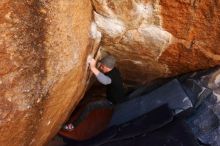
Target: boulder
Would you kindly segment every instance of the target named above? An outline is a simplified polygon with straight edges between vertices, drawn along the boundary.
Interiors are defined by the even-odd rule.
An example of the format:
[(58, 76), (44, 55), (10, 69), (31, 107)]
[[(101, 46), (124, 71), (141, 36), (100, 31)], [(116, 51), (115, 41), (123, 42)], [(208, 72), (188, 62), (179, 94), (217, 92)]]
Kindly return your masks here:
[(214, 66), (220, 62), (220, 29), (218, 26), (220, 22), (219, 18), (220, 8), (219, 2), (215, 1), (201, 1), (165, 0), (161, 1), (155, 0), (119, 0), (93, 0), (95, 10), (94, 13), (94, 19), (99, 29), (103, 35), (100, 51), (114, 54), (117, 58), (119, 63), (118, 64), (126, 81), (133, 84), (136, 83), (147, 83), (157, 78), (161, 78), (173, 76), (183, 73), (200, 69), (209, 68), (210, 66)]
[(22, 145), (26, 146), (38, 146), (43, 145), (54, 136), (82, 98), (90, 82), (91, 73), (88, 69), (87, 56), (91, 54), (96, 57), (101, 57), (108, 53), (113, 54), (117, 59), (119, 68), (126, 83), (134, 85), (138, 84), (147, 83), (155, 79), (168, 77), (191, 71), (212, 67), (220, 63), (220, 34), (220, 21), (219, 17), (220, 13), (220, 5), (218, 1), (201, 1), (165, 0), (161, 1), (157, 0), (85, 0), (55, 0), (51, 1), (41, 0), (0, 0), (0, 7), (0, 107), (0, 144), (6, 146)]
[(89, 76), (88, 71), (88, 66), (86, 62), (88, 54), (93, 52), (94, 40), (90, 35), (91, 31), (92, 7), (90, 1), (86, 0), (76, 0), (72, 1), (66, 0), (56, 0), (47, 2), (43, 0), (2, 0), (0, 3), (0, 62), (1, 66), (0, 73), (0, 130), (1, 134), (0, 141), (0, 145), (9, 146), (29, 146), (34, 145), (38, 146), (43, 145), (56, 134), (73, 109), (84, 95)]

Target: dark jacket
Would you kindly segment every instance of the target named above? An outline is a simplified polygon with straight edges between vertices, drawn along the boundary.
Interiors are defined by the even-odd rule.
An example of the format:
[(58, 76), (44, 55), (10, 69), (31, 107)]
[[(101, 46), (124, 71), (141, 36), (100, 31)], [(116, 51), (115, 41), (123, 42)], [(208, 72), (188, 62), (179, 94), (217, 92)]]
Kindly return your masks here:
[(106, 93), (107, 99), (111, 101), (111, 102), (115, 104), (120, 102), (120, 101), (124, 96), (125, 93), (124, 92), (123, 82), (121, 76), (121, 75), (118, 69), (117, 68), (113, 68), (110, 72), (106, 73), (105, 75), (111, 78), (111, 84), (105, 85), (107, 86)]

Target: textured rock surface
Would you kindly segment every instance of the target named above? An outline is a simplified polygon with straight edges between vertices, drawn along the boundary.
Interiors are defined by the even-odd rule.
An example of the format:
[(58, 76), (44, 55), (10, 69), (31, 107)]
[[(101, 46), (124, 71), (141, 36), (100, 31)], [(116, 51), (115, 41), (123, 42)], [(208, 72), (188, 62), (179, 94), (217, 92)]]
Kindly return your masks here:
[(0, 145), (9, 146), (23, 146), (35, 145), (39, 146), (42, 145), (57, 132), (71, 110), (80, 100), (87, 84), (87, 70), (86, 61), (88, 53), (92, 52), (92, 39), (90, 39), (90, 30), (92, 15), (92, 8), (89, 0), (84, 0), (58, 0), (50, 1), (26, 0), (22, 1), (18, 0), (1, 0), (0, 5), (0, 65), (0, 84), (0, 130), (1, 134), (0, 139)]
[(126, 80), (134, 82), (147, 82), (159, 77), (166, 77), (190, 71), (213, 66), (219, 63), (220, 59), (220, 46), (219, 42), (220, 38), (220, 27), (217, 26), (220, 24), (220, 5), (218, 1), (203, 1), (191, 0), (187, 1), (179, 0), (129, 0), (108, 0), (104, 1), (98, 0), (93, 0), (95, 7), (95, 21), (103, 35), (102, 42), (102, 52), (109, 52), (116, 55), (119, 61), (119, 65)]
[(5, 146), (24, 145), (42, 145), (56, 133), (73, 108), (78, 103), (85, 91), (85, 88), (88, 83), (88, 76), (86, 63), (87, 55), (92, 52), (95, 53), (100, 41), (100, 51), (102, 56), (106, 51), (114, 54), (118, 59), (118, 64), (125, 80), (129, 83), (144, 83), (160, 77), (167, 77), (185, 72), (213, 66), (220, 63), (220, 18), (220, 6), (219, 1), (215, 0), (201, 1), (193, 0), (189, 1), (177, 0), (119, 0), (55, 0), (51, 1), (43, 0), (0, 0), (0, 100), (0, 144)]
[(200, 73), (202, 72), (193, 73), (193, 75), (189, 76), (192, 78), (188, 79), (188, 81), (192, 81), (204, 89), (208, 87), (210, 89), (211, 89), (213, 94), (209, 94), (209, 96), (204, 96), (205, 94), (202, 93), (198, 95), (204, 95), (202, 96), (197, 96), (197, 99), (199, 99), (199, 102), (197, 102), (199, 106), (197, 106), (195, 111), (188, 119), (187, 117), (187, 122), (191, 128), (194, 134), (203, 144), (207, 144), (211, 146), (219, 146), (220, 144), (220, 92), (220, 72), (219, 67), (211, 71)]

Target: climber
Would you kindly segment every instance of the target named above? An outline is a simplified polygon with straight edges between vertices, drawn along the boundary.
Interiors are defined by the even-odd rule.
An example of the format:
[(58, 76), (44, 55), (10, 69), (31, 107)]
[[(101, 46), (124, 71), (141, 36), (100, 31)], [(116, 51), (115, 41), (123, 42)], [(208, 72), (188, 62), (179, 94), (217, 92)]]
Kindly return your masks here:
[[(99, 69), (95, 66), (97, 66), (96, 60), (92, 58), (90, 58), (88, 62), (91, 70), (96, 77), (98, 81), (102, 84), (106, 86), (106, 99), (101, 100), (93, 102), (87, 105), (86, 107), (81, 113), (77, 120), (71, 123), (66, 124), (63, 128), (66, 130), (70, 131), (74, 129), (82, 120), (93, 110), (99, 108), (113, 108), (115, 104), (118, 104), (124, 96), (124, 89), (122, 80), (121, 75), (119, 71), (115, 66), (116, 60), (112, 55), (107, 55), (107, 56), (101, 59)], [(100, 69), (101, 71), (98, 70)]]

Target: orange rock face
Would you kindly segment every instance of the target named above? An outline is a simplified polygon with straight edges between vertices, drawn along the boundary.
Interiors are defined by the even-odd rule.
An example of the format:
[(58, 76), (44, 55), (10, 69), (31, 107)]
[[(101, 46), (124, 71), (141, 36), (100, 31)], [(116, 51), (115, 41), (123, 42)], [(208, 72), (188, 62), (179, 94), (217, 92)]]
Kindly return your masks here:
[(153, 0), (142, 0), (138, 1), (132, 0), (123, 0), (119, 1), (115, 0), (102, 1), (98, 0), (93, 0), (95, 7), (95, 21), (99, 29), (103, 33), (101, 50), (104, 52), (108, 52), (114, 54), (118, 59), (120, 68), (123, 73), (125, 80), (135, 82), (148, 82), (156, 78), (173, 76), (182, 73), (210, 67), (220, 63), (220, 34), (220, 27), (218, 27), (220, 23), (219, 15), (220, 17), (220, 4), (216, 1), (199, 1), (165, 0), (161, 1)]
[(160, 3), (163, 8), (161, 12), (164, 22), (163, 26), (166, 30), (170, 32), (178, 39), (184, 40), (175, 43), (168, 48), (161, 58), (160, 62), (166, 62), (171, 72), (176, 74), (184, 72), (196, 70), (209, 67), (214, 65), (219, 64), (220, 56), (220, 42), (219, 44), (220, 36), (220, 27), (217, 26), (220, 24), (220, 6), (218, 1), (191, 1), (193, 2), (171, 1), (166, 0)]
[(6, 146), (22, 145), (27, 146), (38, 146), (43, 145), (56, 134), (59, 129), (70, 113), (78, 103), (84, 94), (89, 81), (89, 77), (88, 66), (85, 62), (89, 53), (95, 54), (99, 51), (98, 56), (103, 56), (107, 51), (117, 57), (119, 67), (125, 80), (132, 84), (149, 82), (157, 78), (173, 76), (185, 72), (192, 71), (217, 65), (220, 63), (220, 5), (218, 1), (212, 1), (154, 0), (74, 0), (55, 0), (51, 1), (43, 0), (0, 0), (0, 7), (0, 108), (0, 144)]
[(61, 0), (49, 1), (27, 0), (23, 1), (17, 0), (1, 0), (0, 5), (0, 66), (0, 130), (1, 134), (0, 139), (0, 145), (9, 146), (22, 145), (26, 146), (33, 145), (39, 146), (45, 144), (60, 128), (70, 112), (79, 101), (82, 96), (87, 85), (87, 71), (88, 67), (86, 64), (87, 55), (92, 52), (93, 39), (90, 38), (90, 34), (92, 14), (92, 9), (90, 1), (84, 0), (65, 1)]

